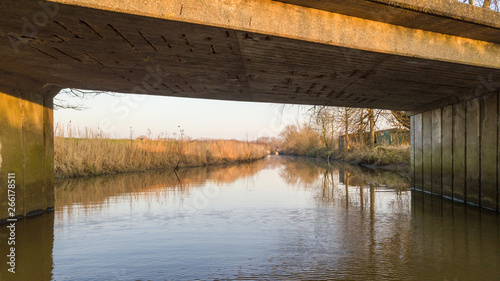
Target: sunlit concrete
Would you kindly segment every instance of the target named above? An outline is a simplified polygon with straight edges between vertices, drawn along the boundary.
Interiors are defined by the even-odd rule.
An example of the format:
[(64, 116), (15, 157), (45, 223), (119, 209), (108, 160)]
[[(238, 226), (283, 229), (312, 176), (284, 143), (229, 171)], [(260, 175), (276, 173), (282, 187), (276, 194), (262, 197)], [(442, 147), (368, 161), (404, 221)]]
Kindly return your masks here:
[[(0, 164), (0, 218), (5, 218), (13, 216), (18, 217), (42, 212), (54, 207), (54, 192), (53, 187), (54, 181), (53, 109), (53, 98), (58, 90), (38, 83), (27, 78), (13, 77), (1, 72), (3, 78), (8, 77), (10, 82), (8, 86), (6, 83), (0, 85), (0, 137), (1, 149), (0, 153), (2, 160)], [(11, 189), (15, 197), (15, 206), (8, 206), (8, 174), (15, 174), (15, 188)]]

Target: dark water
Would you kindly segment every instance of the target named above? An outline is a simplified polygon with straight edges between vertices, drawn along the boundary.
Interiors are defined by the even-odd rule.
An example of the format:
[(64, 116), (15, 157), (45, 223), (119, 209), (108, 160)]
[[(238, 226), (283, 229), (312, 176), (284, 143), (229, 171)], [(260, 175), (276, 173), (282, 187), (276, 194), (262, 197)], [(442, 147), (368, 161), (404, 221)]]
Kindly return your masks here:
[(180, 170), (177, 175), (171, 172), (134, 174), (63, 182), (56, 187), (56, 209), (55, 213), (19, 222), (16, 229), (16, 274), (7, 273), (6, 256), (7, 251), (6, 228), (2, 226), (0, 234), (0, 276), (3, 280), (277, 280), (500, 280), (500, 219), (498, 214), (411, 192), (405, 181), (392, 173), (378, 173), (353, 167), (319, 165), (310, 160), (272, 156), (265, 160), (245, 165)]

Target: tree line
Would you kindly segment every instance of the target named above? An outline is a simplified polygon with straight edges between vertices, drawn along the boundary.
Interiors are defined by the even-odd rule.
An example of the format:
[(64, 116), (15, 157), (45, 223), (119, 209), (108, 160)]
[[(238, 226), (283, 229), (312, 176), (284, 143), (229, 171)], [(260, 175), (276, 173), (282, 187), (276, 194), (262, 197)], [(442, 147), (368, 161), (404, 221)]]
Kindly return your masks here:
[[(401, 111), (397, 111), (363, 108), (320, 106), (305, 107), (306, 122), (287, 125), (281, 132), (278, 138), (261, 138), (258, 141), (270, 144), (272, 150), (277, 150), (282, 153), (309, 156), (325, 155), (337, 150), (342, 146), (346, 151), (352, 147), (371, 148), (376, 147), (377, 139), (377, 130), (397, 129), (393, 132), (401, 132), (404, 136), (409, 135), (410, 125), (410, 117)], [(405, 141), (409, 144), (409, 139)]]

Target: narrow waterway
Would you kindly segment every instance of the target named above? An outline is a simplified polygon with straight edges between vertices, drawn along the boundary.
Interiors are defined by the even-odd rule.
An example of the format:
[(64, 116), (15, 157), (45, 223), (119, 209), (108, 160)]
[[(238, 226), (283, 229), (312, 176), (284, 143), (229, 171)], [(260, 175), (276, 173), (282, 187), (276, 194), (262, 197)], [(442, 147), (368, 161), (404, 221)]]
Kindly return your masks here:
[[(496, 213), (418, 193), (412, 193), (407, 182), (393, 173), (367, 170), (357, 167), (317, 163), (310, 159), (273, 156), (253, 163), (229, 166), (182, 169), (177, 172), (155, 172), (110, 176), (59, 182), (56, 187), (56, 208), (54, 213), (18, 222), (16, 229), (16, 274), (7, 273), (7, 255), (0, 256), (0, 280), (248, 280), (499, 280), (500, 274), (500, 216)], [(2, 225), (0, 233), (0, 253), (7, 253), (7, 229)]]

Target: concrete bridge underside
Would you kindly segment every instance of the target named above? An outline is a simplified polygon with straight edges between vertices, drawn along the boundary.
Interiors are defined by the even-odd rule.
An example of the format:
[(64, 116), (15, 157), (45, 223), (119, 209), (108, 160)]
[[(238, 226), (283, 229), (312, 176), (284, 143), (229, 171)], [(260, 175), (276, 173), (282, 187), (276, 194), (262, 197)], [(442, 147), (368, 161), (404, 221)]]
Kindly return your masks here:
[[(0, 138), (0, 218), (7, 217), (6, 173), (16, 172), (19, 192), (16, 216), (53, 207), (52, 97), (62, 88), (73, 88), (143, 94), (244, 101), (343, 106), (404, 110), (414, 115), (412, 122), (418, 130), (413, 130), (414, 185), (426, 190), (429, 175), (437, 183), (441, 178), (440, 193), (446, 196), (445, 179), (448, 174), (445, 150), (449, 148), (447, 114), (460, 111), (448, 109), (477, 100), (477, 120), (498, 118), (483, 99), (497, 94), (500, 78), (500, 16), (496, 13), (448, 0), (356, 0), (350, 1), (192, 0), (114, 1), (90, 0), (22, 1), (6, 0), (0, 3)], [(478, 126), (478, 153), (483, 153), (493, 142), (498, 155), (498, 137), (489, 131), (493, 126), (498, 133), (498, 121), (488, 121), (489, 127)], [(480, 191), (483, 173), (497, 167), (498, 159), (491, 163), (479, 158), (484, 168), (476, 175)], [(488, 193), (497, 197), (486, 206), (498, 210), (498, 173), (495, 169), (495, 186)], [(432, 151), (431, 171), (425, 163), (428, 151)], [(457, 134), (466, 129), (452, 123), (452, 131)], [(498, 114), (498, 97), (494, 103)], [(471, 201), (481, 205), (481, 199)], [(441, 152), (440, 160), (433, 160)]]

